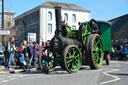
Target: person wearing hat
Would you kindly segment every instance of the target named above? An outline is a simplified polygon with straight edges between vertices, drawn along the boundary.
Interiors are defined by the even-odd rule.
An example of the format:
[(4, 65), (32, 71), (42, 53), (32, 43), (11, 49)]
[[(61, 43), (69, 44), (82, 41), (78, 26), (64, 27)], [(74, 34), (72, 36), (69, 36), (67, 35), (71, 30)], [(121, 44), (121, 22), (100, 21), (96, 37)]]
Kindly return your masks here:
[(97, 24), (96, 25), (96, 20), (92, 19), (90, 21), (90, 26), (93, 34), (99, 34), (99, 28)]

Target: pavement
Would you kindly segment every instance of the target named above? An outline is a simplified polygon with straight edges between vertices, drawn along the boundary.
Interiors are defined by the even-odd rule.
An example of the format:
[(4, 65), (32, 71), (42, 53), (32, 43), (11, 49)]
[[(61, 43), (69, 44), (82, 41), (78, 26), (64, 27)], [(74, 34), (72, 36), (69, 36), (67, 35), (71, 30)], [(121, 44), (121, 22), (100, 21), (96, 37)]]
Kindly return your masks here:
[[(0, 75), (3, 74), (10, 74), (9, 70), (4, 66), (1, 66), (0, 68), (1, 72), (0, 70)], [(13, 69), (14, 73), (19, 73), (24, 72), (24, 69), (14, 69), (17, 67), (13, 66), (11, 68)], [(33, 68), (29, 70), (32, 71), (35, 71), (36, 69), (37, 68)], [(30, 71), (28, 70), (26, 70), (26, 71)]]

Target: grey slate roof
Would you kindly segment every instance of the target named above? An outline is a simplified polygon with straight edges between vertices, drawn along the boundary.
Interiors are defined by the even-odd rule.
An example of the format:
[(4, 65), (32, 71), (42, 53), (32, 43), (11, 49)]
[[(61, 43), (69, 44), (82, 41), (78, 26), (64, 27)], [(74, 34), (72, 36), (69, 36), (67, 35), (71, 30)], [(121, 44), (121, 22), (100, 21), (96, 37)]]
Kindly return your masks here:
[(112, 31), (116, 31), (116, 30), (121, 28), (121, 26), (125, 25), (128, 21), (128, 14), (115, 18), (111, 20), (108, 21), (110, 22), (115, 21), (117, 22), (112, 23)]
[(74, 4), (70, 4), (64, 3), (52, 2), (48, 1), (34, 8), (29, 10), (14, 18), (15, 20), (24, 16), (26, 15), (24, 14), (27, 14), (32, 11), (36, 9), (37, 10), (41, 7), (45, 7), (54, 8), (56, 6), (61, 6), (62, 9), (73, 10), (78, 11), (89, 12), (90, 14), (90, 11), (80, 7)]
[(49, 7), (54, 8), (56, 6), (61, 6), (63, 10), (64, 9), (75, 10), (87, 12), (91, 12), (89, 10), (82, 8), (74, 4), (70, 4), (64, 3), (52, 2), (48, 1), (40, 5), (40, 7)]

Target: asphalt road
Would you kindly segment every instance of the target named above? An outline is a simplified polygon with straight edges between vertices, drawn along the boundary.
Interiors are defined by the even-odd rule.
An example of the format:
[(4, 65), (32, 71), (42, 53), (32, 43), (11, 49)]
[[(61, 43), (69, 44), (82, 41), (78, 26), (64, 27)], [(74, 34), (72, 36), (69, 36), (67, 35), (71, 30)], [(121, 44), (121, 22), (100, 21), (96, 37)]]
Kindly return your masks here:
[(89, 70), (91, 69), (87, 66), (81, 67), (81, 71), (80, 69), (77, 73), (69, 74), (65, 71), (64, 71), (59, 68), (55, 68), (57, 69), (53, 72), (49, 74), (45, 74), (40, 71), (27, 72), (23, 73), (13, 74), (6, 74), (0, 75), (0, 85), (128, 85), (128, 61), (111, 61), (111, 62), (109, 66), (105, 65), (101, 66), (103, 67), (97, 70)]

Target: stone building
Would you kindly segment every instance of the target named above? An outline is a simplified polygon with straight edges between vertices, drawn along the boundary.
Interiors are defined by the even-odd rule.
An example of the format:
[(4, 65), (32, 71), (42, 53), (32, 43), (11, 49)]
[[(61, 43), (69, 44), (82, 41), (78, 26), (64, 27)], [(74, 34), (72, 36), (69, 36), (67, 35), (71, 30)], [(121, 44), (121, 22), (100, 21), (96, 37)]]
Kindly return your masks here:
[(113, 19), (111, 20), (108, 21), (111, 22), (112, 26), (111, 32), (112, 40), (117, 40), (124, 39), (128, 39), (128, 14), (124, 15)]
[(89, 21), (90, 17), (90, 11), (87, 10), (78, 6), (73, 4), (60, 3), (54, 2), (50, 2), (48, 1), (44, 3), (24, 13), (20, 15), (15, 18), (15, 24), (17, 32), (16, 33), (17, 39), (20, 41), (24, 39), (28, 39), (27, 38), (28, 33), (36, 33), (36, 41), (39, 43), (41, 43), (43, 40), (44, 42), (51, 39), (54, 35), (55, 29), (56, 29), (55, 16), (55, 12), (54, 7), (57, 6), (61, 6), (62, 10), (61, 13), (62, 17), (62, 21), (65, 21), (68, 25), (72, 27), (72, 29), (77, 29), (79, 28), (78, 23), (79, 22)]
[[(15, 13), (8, 9), (4, 11), (4, 30), (10, 30), (10, 28), (13, 28), (14, 27), (14, 15)], [(4, 42), (8, 41), (10, 36), (12, 36), (10, 35), (10, 36), (4, 36)], [(2, 29), (2, 23), (0, 23), (0, 29)], [(2, 22), (1, 20), (3, 19), (0, 17), (0, 22)], [(2, 16), (2, 13), (0, 12), (0, 16)], [(0, 36), (0, 40), (1, 40), (1, 36)], [(13, 34), (12, 35), (13, 35)]]

